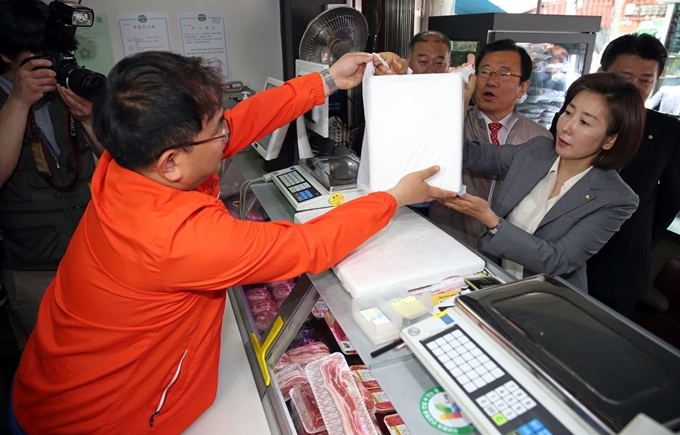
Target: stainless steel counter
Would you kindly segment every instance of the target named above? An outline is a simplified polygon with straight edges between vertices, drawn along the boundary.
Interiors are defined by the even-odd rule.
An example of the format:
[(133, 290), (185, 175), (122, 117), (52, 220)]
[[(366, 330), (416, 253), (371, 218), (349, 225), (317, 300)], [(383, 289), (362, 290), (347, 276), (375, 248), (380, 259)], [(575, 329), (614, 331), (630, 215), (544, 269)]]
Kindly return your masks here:
[[(370, 353), (380, 347), (373, 344), (354, 321), (352, 317), (352, 298), (332, 271), (329, 270), (317, 275), (309, 275), (311, 282), (322, 297), (365, 363), (390, 399), (408, 427), (415, 435), (439, 434), (440, 432), (430, 426), (421, 415), (419, 407), (420, 399), (426, 391), (437, 385), (434, 380), (407, 348), (396, 351), (389, 351), (375, 358), (370, 357)], [(271, 220), (293, 220), (294, 209), (273, 183), (258, 183), (250, 187)], [(240, 171), (246, 180), (258, 178), (264, 173), (262, 169), (263, 160), (253, 149), (247, 149), (233, 157), (233, 162)], [(487, 260), (487, 267), (491, 272), (507, 282), (515, 280), (507, 272)]]

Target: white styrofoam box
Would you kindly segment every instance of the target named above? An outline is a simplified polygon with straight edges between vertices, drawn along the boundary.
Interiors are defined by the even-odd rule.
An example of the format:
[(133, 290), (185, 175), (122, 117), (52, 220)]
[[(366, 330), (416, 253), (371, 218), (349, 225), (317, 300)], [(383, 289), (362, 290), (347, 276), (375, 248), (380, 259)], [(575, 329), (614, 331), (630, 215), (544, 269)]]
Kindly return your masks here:
[(366, 192), (372, 192), (390, 189), (406, 174), (438, 164), (442, 170), (427, 182), (434, 186), (457, 192), (462, 192), (463, 94), (463, 73), (373, 76), (373, 66), (369, 63), (364, 74), (363, 85), (363, 95), (366, 124), (358, 181), (359, 187)]
[(344, 287), (355, 298), (382, 293), (395, 289), (409, 290), (437, 283), (448, 277), (482, 271), (485, 266), (484, 260), (423, 217), (406, 207), (400, 207), (388, 225), (364, 243), (333, 268)]

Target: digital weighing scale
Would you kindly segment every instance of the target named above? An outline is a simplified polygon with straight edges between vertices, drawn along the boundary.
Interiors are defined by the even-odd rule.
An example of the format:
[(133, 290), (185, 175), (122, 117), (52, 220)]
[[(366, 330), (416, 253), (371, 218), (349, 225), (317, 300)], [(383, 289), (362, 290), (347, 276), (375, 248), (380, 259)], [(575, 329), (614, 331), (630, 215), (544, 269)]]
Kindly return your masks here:
[(338, 156), (316, 157), (300, 160), (299, 164), (272, 173), (272, 180), (295, 209), (297, 211), (334, 207), (364, 195), (357, 188), (356, 182), (359, 164), (359, 159), (351, 154)]

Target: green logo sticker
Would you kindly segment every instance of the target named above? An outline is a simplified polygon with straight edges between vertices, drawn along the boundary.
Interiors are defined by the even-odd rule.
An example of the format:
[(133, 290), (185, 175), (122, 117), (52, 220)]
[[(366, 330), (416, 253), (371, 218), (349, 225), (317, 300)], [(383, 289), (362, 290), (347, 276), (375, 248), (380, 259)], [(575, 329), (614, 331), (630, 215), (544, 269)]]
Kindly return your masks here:
[(205, 14), (199, 14), (197, 18), (198, 18), (198, 20), (202, 22), (205, 21), (206, 21), (207, 18)]
[(138, 18), (138, 20), (140, 23), (144, 23), (148, 21), (147, 17), (144, 15), (140, 15)]
[(449, 399), (448, 394), (440, 387), (434, 387), (426, 392), (421, 398), (420, 403), (420, 411), (422, 415), (429, 424), (436, 429), (447, 434), (466, 435), (476, 433), (475, 427), (462, 416), (459, 407)]

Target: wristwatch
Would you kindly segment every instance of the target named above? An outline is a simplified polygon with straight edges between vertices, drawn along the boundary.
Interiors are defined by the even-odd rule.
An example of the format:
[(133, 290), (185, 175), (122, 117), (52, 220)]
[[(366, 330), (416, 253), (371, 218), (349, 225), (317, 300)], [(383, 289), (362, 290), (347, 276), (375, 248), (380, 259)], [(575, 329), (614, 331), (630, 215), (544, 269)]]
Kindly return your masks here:
[(320, 73), (322, 77), (328, 86), (330, 90), (330, 95), (335, 94), (338, 90), (336, 83), (329, 71), (329, 69), (325, 69), (320, 72)]
[(488, 228), (488, 233), (492, 236), (494, 236), (498, 231), (501, 225), (502, 220), (500, 218), (497, 224), (490, 228)]

